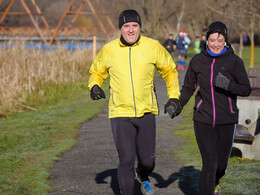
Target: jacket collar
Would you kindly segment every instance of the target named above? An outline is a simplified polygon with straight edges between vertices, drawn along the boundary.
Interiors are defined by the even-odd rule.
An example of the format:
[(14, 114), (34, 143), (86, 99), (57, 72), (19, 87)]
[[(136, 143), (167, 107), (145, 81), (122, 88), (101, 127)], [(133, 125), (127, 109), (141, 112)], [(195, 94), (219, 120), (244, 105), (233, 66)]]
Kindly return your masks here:
[(206, 48), (203, 52), (203, 54), (212, 58), (216, 58), (224, 56), (231, 54), (235, 53), (234, 52), (232, 48), (233, 47), (227, 47), (227, 49), (225, 53), (219, 56), (212, 56), (209, 54), (208, 53)]
[(227, 49), (225, 46), (224, 48), (219, 54), (215, 54), (213, 53), (208, 49), (207, 48), (207, 52), (210, 56), (215, 57), (223, 55), (227, 50)]
[(142, 36), (140, 35), (135, 43), (131, 44), (127, 43), (122, 36), (122, 34), (119, 39), (119, 42), (120, 46), (124, 47), (135, 46), (140, 44), (140, 41)]

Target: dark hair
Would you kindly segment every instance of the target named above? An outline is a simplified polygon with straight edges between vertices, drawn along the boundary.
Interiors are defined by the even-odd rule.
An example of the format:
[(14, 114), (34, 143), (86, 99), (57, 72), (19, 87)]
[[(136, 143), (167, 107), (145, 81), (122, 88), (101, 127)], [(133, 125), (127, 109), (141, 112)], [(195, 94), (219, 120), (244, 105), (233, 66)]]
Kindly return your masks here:
[(206, 34), (206, 39), (207, 41), (210, 35), (211, 34), (215, 33), (222, 34), (224, 36), (226, 44), (226, 47), (229, 47), (230, 49), (231, 45), (228, 41), (227, 28), (225, 24), (219, 21), (217, 21), (212, 23), (211, 23)]
[(217, 33), (222, 34), (224, 36), (226, 43), (227, 41), (227, 29), (225, 24), (219, 21), (218, 21), (211, 23), (209, 27), (208, 26), (208, 30), (206, 34), (207, 41), (208, 39), (210, 35), (210, 34)]

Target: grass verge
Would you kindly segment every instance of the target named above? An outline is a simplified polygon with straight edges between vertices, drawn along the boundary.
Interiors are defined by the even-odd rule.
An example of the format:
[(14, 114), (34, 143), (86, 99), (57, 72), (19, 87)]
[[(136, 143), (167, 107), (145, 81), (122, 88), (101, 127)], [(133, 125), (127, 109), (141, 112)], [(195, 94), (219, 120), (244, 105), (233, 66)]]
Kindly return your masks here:
[[(242, 58), (244, 62), (247, 72), (250, 66), (250, 54), (251, 50), (250, 46), (245, 46), (247, 47), (244, 47), (242, 54)], [(260, 56), (258, 55), (260, 52), (260, 46), (255, 46), (255, 52), (254, 50), (255, 55), (254, 60), (254, 68), (260, 68)]]
[(47, 194), (47, 191), (51, 189), (47, 179), (49, 175), (49, 169), (52, 165), (54, 161), (58, 159), (57, 156), (71, 148), (76, 142), (76, 137), (80, 134), (77, 130), (79, 125), (96, 114), (102, 112), (107, 101), (104, 100), (99, 101), (99, 104), (94, 104), (90, 98), (86, 83), (53, 85), (46, 91), (50, 101), (44, 100), (38, 107), (34, 96), (28, 97), (27, 102), (31, 102), (30, 107), (34, 105), (36, 111), (13, 114), (0, 120), (0, 170), (0, 194)]

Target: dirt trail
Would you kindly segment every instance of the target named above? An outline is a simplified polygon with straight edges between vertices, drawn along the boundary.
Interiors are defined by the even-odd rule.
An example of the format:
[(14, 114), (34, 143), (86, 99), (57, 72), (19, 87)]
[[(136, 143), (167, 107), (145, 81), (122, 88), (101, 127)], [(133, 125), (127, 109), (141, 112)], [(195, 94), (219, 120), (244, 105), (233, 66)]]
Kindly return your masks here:
[[(107, 108), (103, 113), (92, 119), (87, 121), (81, 126), (79, 130), (81, 134), (78, 139), (78, 143), (68, 152), (63, 155), (61, 160), (56, 163), (51, 171), (51, 182), (53, 182), (53, 191), (51, 195), (71, 194), (94, 195), (120, 195), (117, 180), (117, 172), (118, 158), (112, 135), (110, 124), (108, 117)], [(173, 132), (181, 117), (178, 117), (172, 120), (163, 113), (163, 108), (168, 99), (166, 95), (166, 87), (162, 77), (155, 78), (155, 84), (160, 110), (160, 115), (156, 117), (157, 132), (156, 145), (156, 164), (155, 169), (150, 178), (152, 183), (156, 186), (156, 195), (167, 195), (196, 194), (196, 190), (193, 183), (193, 179), (198, 177), (199, 172), (192, 167), (183, 167), (183, 162), (174, 156), (174, 152), (178, 147), (180, 143), (180, 138), (174, 137)], [(179, 72), (180, 87), (182, 84), (184, 72)], [(140, 195), (138, 183), (136, 186), (136, 195)], [(190, 177), (189, 181), (184, 179)]]

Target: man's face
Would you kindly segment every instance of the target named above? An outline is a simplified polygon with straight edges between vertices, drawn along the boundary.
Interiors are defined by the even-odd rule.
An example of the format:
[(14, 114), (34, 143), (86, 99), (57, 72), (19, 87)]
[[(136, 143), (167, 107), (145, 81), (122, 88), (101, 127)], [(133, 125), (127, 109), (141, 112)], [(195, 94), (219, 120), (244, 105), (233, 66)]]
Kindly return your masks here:
[(130, 44), (135, 43), (137, 40), (140, 34), (140, 25), (136, 22), (128, 22), (124, 24), (121, 28), (121, 34), (126, 42)]
[(213, 33), (212, 35), (211, 33), (208, 39), (208, 47), (211, 52), (215, 54), (217, 54), (222, 53), (220, 52), (224, 49), (225, 43), (225, 39), (223, 35), (218, 33)]

